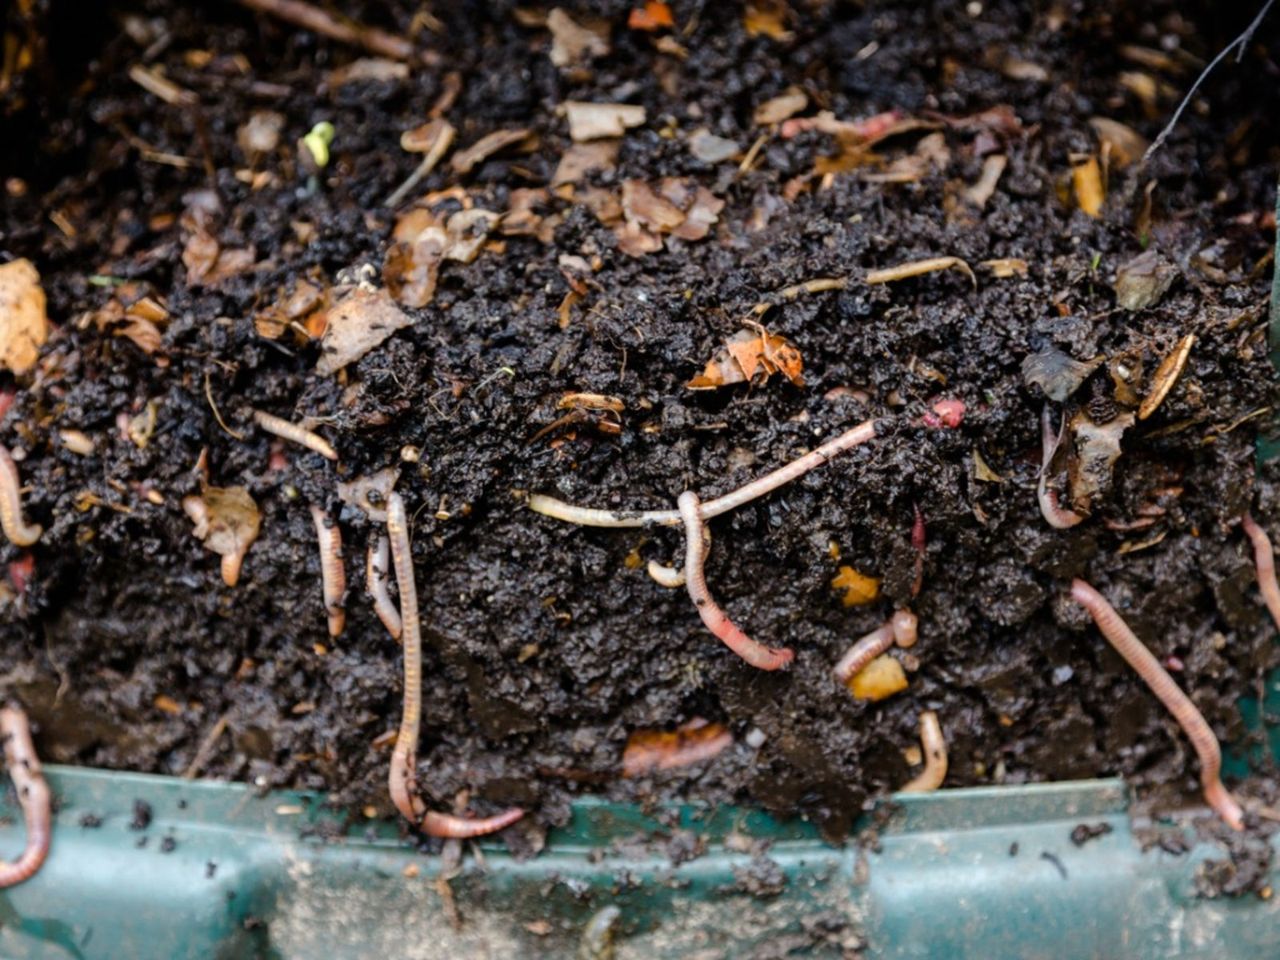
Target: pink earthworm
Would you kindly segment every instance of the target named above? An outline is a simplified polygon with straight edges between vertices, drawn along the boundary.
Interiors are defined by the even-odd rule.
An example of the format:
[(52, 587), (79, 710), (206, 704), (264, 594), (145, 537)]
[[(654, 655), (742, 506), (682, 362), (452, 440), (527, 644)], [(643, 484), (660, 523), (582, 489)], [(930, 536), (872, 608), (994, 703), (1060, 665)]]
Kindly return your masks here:
[(698, 496), (691, 491), (685, 491), (678, 499), (678, 508), (686, 529), (686, 547), (685, 576), (688, 593), (707, 628), (731, 650), (751, 665), (763, 670), (775, 670), (788, 666), (794, 658), (794, 651), (789, 648), (774, 649), (755, 641), (734, 624), (710, 596), (706, 583), (704, 567), (708, 546), (705, 523), (700, 515)]
[(854, 643), (836, 664), (832, 672), (838, 682), (846, 684), (873, 660), (884, 653), (896, 642), (899, 647), (906, 648), (913, 646), (917, 639), (917, 617), (908, 609), (899, 609), (892, 618)]
[(366, 563), (366, 589), (372, 599), (375, 612), (392, 637), (399, 640), (402, 633), (402, 624), (400, 615), (389, 593), (388, 586), (388, 578), (390, 570), (390, 557), (387, 537), (379, 537), (376, 542), (369, 544)]
[(923, 711), (920, 716), (919, 723), (922, 750), (924, 757), (924, 768), (921, 773), (899, 789), (899, 793), (912, 793), (931, 792), (937, 790), (943, 784), (948, 768), (948, 757), (945, 739), (937, 715), (934, 711)]
[(1042, 463), (1037, 486), (1037, 495), (1042, 516), (1054, 529), (1068, 529), (1082, 522), (1085, 516), (1060, 506), (1057, 492), (1048, 486), (1048, 476), (1050, 464), (1061, 440), (1061, 430), (1055, 432), (1052, 426), (1050, 409), (1047, 403), (1043, 409), (1041, 418), (1042, 426)]
[(346, 583), (341, 531), (336, 521), (332, 521), (321, 507), (312, 505), (311, 512), (320, 547), (322, 583), (322, 593), (328, 620), (329, 635), (336, 637), (342, 633), (345, 626), (345, 610), (343, 606)]
[(1267, 608), (1275, 624), (1280, 628), (1280, 586), (1277, 582), (1274, 554), (1270, 540), (1266, 533), (1252, 518), (1247, 511), (1241, 518), (1241, 524), (1244, 531), (1249, 538), (1254, 548), (1256, 575), (1260, 592)]
[(1086, 609), (1105, 638), (1142, 679), (1173, 716), (1187, 735), (1200, 760), (1202, 785), (1206, 802), (1235, 830), (1243, 830), (1242, 809), (1220, 780), (1221, 754), (1218, 740), (1201, 713), (1109, 603), (1097, 590), (1082, 580), (1076, 579), (1072, 581), (1071, 597)]
[(267, 432), (310, 449), (333, 461), (338, 460), (338, 454), (329, 442), (314, 432), (291, 422), (259, 410), (253, 410), (252, 419), (259, 427)]
[(427, 835), (446, 838), (469, 838), (485, 835), (505, 828), (522, 818), (525, 812), (517, 807), (488, 818), (458, 817), (427, 810), (416, 789), (416, 752), (419, 736), (421, 712), (421, 629), (406, 512), (402, 498), (398, 493), (392, 493), (387, 500), (387, 528), (400, 597), (404, 664), (404, 699), (401, 723), (393, 750), (389, 774), (389, 789), (394, 804), (402, 815)]
[(22, 547), (31, 546), (37, 541), (43, 532), (43, 527), (38, 524), (29, 524), (24, 519), (21, 506), (21, 484), (17, 466), (7, 448), (0, 444), (0, 527), (11, 543)]
[(44, 863), (50, 848), (52, 832), (52, 798), (33, 745), (27, 716), (20, 707), (10, 704), (0, 709), (0, 735), (3, 739), (5, 760), (24, 815), (26, 830), (26, 842), (23, 852), (16, 861), (0, 863), (0, 888), (6, 888), (23, 882), (33, 876)]

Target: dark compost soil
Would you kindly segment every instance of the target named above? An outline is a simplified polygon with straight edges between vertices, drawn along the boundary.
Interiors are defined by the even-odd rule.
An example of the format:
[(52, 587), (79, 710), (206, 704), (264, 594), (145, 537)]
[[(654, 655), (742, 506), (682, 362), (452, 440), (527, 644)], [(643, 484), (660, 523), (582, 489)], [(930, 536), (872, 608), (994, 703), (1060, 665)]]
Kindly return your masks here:
[[(0, 421), (0, 440), (21, 455), (27, 517), (46, 526), (27, 578), (20, 548), (0, 546), (11, 573), (0, 625), (0, 674), (38, 721), (38, 747), (49, 761), (180, 774), (220, 716), (228, 722), (200, 774), (330, 791), (339, 802), (386, 810), (387, 737), (400, 712), (400, 656), (363, 594), (363, 549), (378, 525), (336, 499), (336, 483), (398, 463), (410, 512), (427, 640), (420, 781), (438, 808), (467, 790), (476, 813), (520, 803), (534, 813), (507, 838), (527, 852), (580, 792), (639, 802), (684, 798), (749, 804), (811, 818), (841, 837), (867, 800), (906, 782), (921, 709), (937, 710), (948, 737), (951, 786), (1124, 775), (1164, 806), (1198, 797), (1197, 763), (1172, 721), (1065, 596), (1073, 575), (1093, 581), (1177, 675), (1224, 741), (1244, 735), (1235, 705), (1277, 660), (1238, 515), (1280, 528), (1276, 489), (1255, 477), (1256, 411), (1275, 401), (1264, 336), (1276, 170), (1274, 25), (1210, 80), (1168, 144), (1142, 171), (1113, 169), (1101, 218), (1074, 209), (1071, 158), (1099, 150), (1088, 118), (1105, 115), (1153, 138), (1202, 65), (1247, 21), (1168, 2), (1087, 9), (1082, 4), (794, 4), (784, 38), (748, 34), (738, 5), (674, 1), (677, 48), (626, 26), (628, 3), (596, 3), (590, 12), (612, 24), (612, 52), (577, 68), (552, 65), (548, 30), (509, 5), (440, 4), (414, 41), (429, 61), (406, 78), (331, 82), (360, 52), (232, 5), (154, 2), (102, 4), (61, 41), (54, 2), (45, 61), (8, 94), (0, 167), (8, 181), (0, 210), (0, 261), (27, 256), (40, 270), (55, 330), (35, 376), (3, 382), (15, 401)], [(557, 106), (568, 99), (643, 104), (647, 120), (623, 137), (616, 164), (584, 181), (615, 192), (627, 178), (689, 177), (727, 202), (708, 238), (632, 258), (587, 207), (554, 198), (544, 211), (564, 214), (548, 243), (525, 235), (444, 269), (434, 303), (338, 377), (317, 373), (318, 345), (259, 336), (252, 317), (298, 277), (379, 276), (395, 217), (381, 202), (420, 159), (399, 149), (400, 132), (424, 122), (454, 69), (463, 81), (449, 117), (464, 147), (497, 128), (530, 127), (537, 146), (494, 155), (463, 176), (442, 163), (421, 190), (463, 186), (477, 206), (504, 212), (513, 189), (545, 186), (571, 140)], [(1053, 345), (1079, 359), (1127, 356), (1147, 374), (1185, 333), (1198, 336), (1184, 375), (1155, 414), (1126, 432), (1113, 488), (1078, 528), (1050, 530), (1036, 507), (1042, 396), (1020, 373), (1024, 357)], [(729, 613), (754, 636), (798, 651), (792, 670), (769, 675), (746, 666), (705, 631), (684, 591), (659, 588), (636, 560), (670, 562), (683, 550), (679, 530), (582, 530), (527, 511), (530, 491), (598, 507), (670, 507), (683, 489), (722, 494), (866, 418), (906, 412), (888, 435), (713, 523), (708, 582)], [(860, 170), (799, 182), (835, 146), (821, 130), (767, 138), (749, 169), (695, 159), (687, 139), (700, 126), (749, 148), (755, 106), (795, 85), (841, 120), (887, 111), (952, 120), (1009, 104), (1021, 128), (943, 123), (947, 159), (912, 183), (881, 182)], [(853, 700), (828, 674), (840, 652), (909, 598), (914, 562), (909, 531), (918, 506), (929, 535), (909, 689), (874, 705)], [(695, 392), (684, 387), (756, 302), (787, 285), (827, 275), (856, 282), (777, 306), (764, 320), (801, 350), (805, 378)], [(205, 450), (212, 484), (247, 486), (263, 517), (238, 586), (227, 589), (179, 503), (200, 488), (196, 462)], [(620, 777), (628, 733), (701, 719), (728, 725), (736, 741), (712, 761), (651, 776)], [(253, 248), (258, 266), (210, 287), (188, 282), (183, 211), (210, 199), (209, 162), (221, 200), (209, 228), (225, 248)], [(120, 278), (141, 283), (169, 308), (158, 353), (76, 318), (107, 303)], [(310, 503), (339, 516), (348, 555), (347, 631), (328, 638)], [(874, 287), (858, 282), (865, 270), (933, 256), (1025, 259), (1028, 276), (970, 282), (956, 270)], [(1147, 310), (1117, 310), (1112, 279), (1147, 244), (1177, 268), (1171, 289)], [(581, 422), (533, 440), (567, 390), (614, 395), (626, 404), (617, 436)], [(316, 424), (342, 455), (337, 464), (253, 429), (249, 407)], [(250, 169), (236, 130), (262, 108), (287, 118), (279, 146)], [(884, 578), (879, 602), (846, 609), (829, 583), (841, 564)], [(600, 259), (584, 299), (561, 327), (562, 255)], [(295, 142), (323, 119), (336, 127), (331, 163), (310, 184)], [(128, 77), (134, 65), (158, 66), (200, 106), (166, 105)], [(408, 36), (415, 3), (344, 4), (360, 20)], [(940, 396), (962, 397), (969, 412), (960, 430), (924, 430), (911, 419)], [(982, 210), (956, 202), (994, 152), (1009, 161)], [(156, 404), (155, 434), (140, 448), (117, 423)], [(1105, 364), (1067, 405), (1113, 397)], [(913, 153), (926, 130), (878, 147), (888, 161)], [(1146, 506), (1164, 509), (1145, 530), (1109, 530)], [(1150, 109), (1123, 76), (1142, 72), (1157, 84)], [(68, 428), (96, 441), (87, 457), (58, 442)], [(1126, 45), (1167, 52), (1164, 68), (1140, 64)]]

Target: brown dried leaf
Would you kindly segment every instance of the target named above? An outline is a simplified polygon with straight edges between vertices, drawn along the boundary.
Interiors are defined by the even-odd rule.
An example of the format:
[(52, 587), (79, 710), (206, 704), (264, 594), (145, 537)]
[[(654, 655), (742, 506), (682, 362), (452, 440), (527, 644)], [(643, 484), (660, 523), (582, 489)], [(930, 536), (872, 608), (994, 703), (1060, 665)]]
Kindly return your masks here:
[(474, 261), (490, 232), (501, 219), (501, 215), (495, 212), (479, 208), (457, 211), (449, 217), (445, 229), (447, 240), (443, 253), (443, 258), (469, 264)]
[(632, 257), (639, 257), (662, 249), (663, 242), (660, 236), (645, 229), (636, 223), (629, 221), (614, 228), (614, 232), (621, 252)]
[(526, 128), (496, 130), (468, 147), (455, 153), (450, 162), (453, 169), (460, 174), (467, 174), (486, 159), (502, 150), (527, 139), (530, 135), (530, 130)]
[(137, 317), (133, 317), (124, 325), (114, 330), (114, 335), (128, 338), (147, 354), (151, 355), (157, 353), (162, 345), (162, 333), (154, 323), (148, 320)]
[(1146, 309), (1156, 304), (1170, 288), (1178, 274), (1177, 268), (1159, 255), (1155, 248), (1151, 248), (1131, 259), (1118, 268), (1113, 288), (1115, 292), (1117, 306), (1124, 310), (1136, 312)]
[(552, 177), (552, 186), (581, 181), (588, 173), (614, 169), (620, 144), (615, 140), (603, 140), (595, 142), (572, 144), (562, 157)]
[(1102, 182), (1100, 166), (1096, 156), (1090, 155), (1080, 161), (1074, 162), (1072, 168), (1072, 180), (1077, 204), (1081, 210), (1089, 216), (1096, 219), (1100, 216), (1105, 198), (1105, 192)]
[(552, 34), (553, 43), (549, 55), (553, 64), (561, 68), (585, 63), (590, 60), (606, 56), (610, 53), (609, 32), (607, 23), (595, 28), (580, 24), (570, 17), (562, 8), (556, 7), (549, 12), (546, 19), (546, 26)]
[(194, 535), (203, 542), (206, 549), (222, 556), (222, 574), (227, 586), (235, 586), (238, 580), (243, 559), (258, 535), (260, 526), (260, 512), (245, 487), (216, 488), (206, 486), (200, 495), (187, 496), (182, 502), (183, 508), (195, 525)]
[(683, 223), (686, 215), (681, 208), (655, 191), (644, 180), (630, 179), (622, 183), (622, 207), (625, 217), (629, 222), (661, 232), (670, 232)]
[(647, 118), (644, 106), (615, 103), (597, 103), (577, 101), (565, 101), (564, 106), (570, 129), (571, 139), (578, 143), (597, 139), (623, 136), (626, 130), (643, 124)]
[(349, 64), (329, 72), (327, 80), (329, 86), (335, 88), (360, 81), (375, 82), (398, 82), (409, 78), (409, 64), (399, 61), (374, 57), (358, 58)]
[(1130, 127), (1108, 118), (1098, 116), (1090, 118), (1089, 122), (1104, 147), (1109, 149), (1110, 163), (1117, 169), (1122, 169), (1141, 158), (1146, 152), (1149, 146), (1149, 141)]
[(363, 510), (372, 521), (383, 524), (387, 519), (386, 506), (389, 497), (400, 475), (399, 467), (388, 467), (373, 473), (359, 477), (352, 480), (338, 483), (338, 497), (344, 502)]
[(353, 290), (328, 311), (328, 324), (321, 342), (322, 354), (316, 369), (320, 374), (330, 374), (359, 359), (398, 330), (413, 324), (413, 319), (398, 307), (385, 290), (360, 287)]
[(786, 22), (789, 12), (787, 5), (781, 0), (756, 0), (756, 2), (748, 3), (743, 16), (743, 27), (750, 37), (764, 35), (776, 40), (786, 42), (792, 38), (792, 33), (786, 29)]
[(253, 249), (239, 248), (223, 248), (213, 235), (202, 229), (198, 229), (189, 236), (183, 250), (182, 259), (187, 271), (187, 284), (192, 287), (215, 286), (232, 277), (252, 270), (255, 264), (255, 255)]
[(725, 207), (725, 202), (700, 185), (695, 191), (693, 201), (686, 211), (684, 222), (672, 231), (673, 235), (683, 240), (694, 241), (705, 238), (713, 225), (717, 222), (719, 213)]
[(1186, 334), (1171, 352), (1162, 360), (1153, 377), (1151, 390), (1141, 404), (1138, 414), (1138, 420), (1145, 420), (1160, 406), (1184, 370), (1191, 350), (1197, 339), (1195, 334)]
[(765, 101), (757, 106), (754, 112), (753, 119), (755, 124), (761, 126), (768, 126), (787, 120), (806, 108), (808, 101), (808, 96), (802, 90), (793, 87), (785, 93)]
[(622, 764), (624, 777), (636, 777), (655, 771), (672, 769), (704, 762), (713, 758), (733, 743), (732, 734), (720, 724), (695, 721), (670, 732), (658, 730), (636, 730), (630, 734), (624, 751)]
[(48, 340), (49, 330), (46, 297), (40, 283), (39, 273), (30, 261), (24, 258), (0, 266), (0, 365), (19, 375), (27, 373), (34, 365), (38, 357), (39, 348)]

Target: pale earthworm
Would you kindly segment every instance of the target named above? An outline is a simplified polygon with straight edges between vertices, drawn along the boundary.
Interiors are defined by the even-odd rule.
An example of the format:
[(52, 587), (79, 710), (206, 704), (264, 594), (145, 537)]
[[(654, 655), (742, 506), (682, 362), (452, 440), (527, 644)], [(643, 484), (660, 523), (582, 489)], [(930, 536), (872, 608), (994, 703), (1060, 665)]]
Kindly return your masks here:
[(646, 569), (649, 576), (661, 586), (671, 589), (676, 589), (686, 584), (685, 570), (671, 566), (667, 566), (652, 560), (648, 564)]
[(770, 648), (755, 641), (734, 624), (710, 596), (706, 583), (704, 567), (708, 544), (704, 519), (700, 516), (698, 496), (691, 491), (685, 491), (678, 499), (678, 509), (686, 529), (686, 551), (685, 576), (688, 593), (707, 628), (731, 650), (751, 665), (760, 669), (772, 671), (788, 666), (794, 658), (794, 651), (788, 648)]
[(1217, 738), (1200, 712), (1123, 620), (1118, 613), (1098, 591), (1081, 579), (1073, 579), (1071, 597), (1086, 609), (1105, 638), (1142, 679), (1173, 716), (1187, 735), (1198, 756), (1201, 768), (1201, 781), (1206, 801), (1234, 830), (1243, 830), (1242, 809), (1222, 783), (1220, 777), (1221, 755)]
[(328, 628), (330, 636), (337, 637), (342, 633), (345, 626), (344, 596), (346, 591), (346, 579), (341, 531), (336, 521), (331, 520), (324, 510), (318, 506), (312, 504), (311, 512), (320, 548), (323, 601), (328, 619)]
[(1060, 506), (1057, 492), (1048, 487), (1049, 466), (1061, 440), (1062, 430), (1055, 432), (1052, 426), (1050, 409), (1047, 403), (1043, 408), (1041, 417), (1042, 433), (1042, 465), (1038, 479), (1037, 490), (1038, 503), (1043, 517), (1054, 529), (1068, 529), (1082, 522), (1085, 516)]
[(1265, 532), (1252, 518), (1247, 511), (1241, 517), (1242, 528), (1252, 543), (1255, 557), (1256, 575), (1261, 595), (1274, 622), (1280, 628), (1280, 585), (1277, 581), (1274, 552), (1269, 538)]
[(259, 410), (254, 410), (251, 417), (262, 430), (305, 447), (332, 461), (338, 460), (338, 454), (331, 444), (318, 434), (291, 422)]
[(421, 640), (419, 612), (406, 513), (401, 495), (393, 492), (387, 500), (387, 529), (400, 598), (404, 665), (404, 696), (402, 718), (390, 764), (389, 789), (394, 804), (402, 815), (427, 835), (448, 838), (470, 838), (492, 833), (505, 828), (525, 815), (521, 808), (513, 808), (492, 817), (478, 819), (448, 815), (427, 810), (416, 789), (416, 757), (421, 715)]
[(924, 768), (921, 773), (899, 789), (899, 793), (917, 793), (936, 791), (944, 782), (948, 767), (948, 761), (946, 743), (937, 715), (934, 711), (922, 711), (919, 721), (921, 744), (924, 756)]
[(0, 527), (9, 541), (17, 546), (31, 546), (38, 540), (44, 530), (40, 524), (28, 524), (23, 517), (21, 505), (21, 484), (17, 466), (7, 448), (0, 444)]
[(896, 642), (899, 647), (906, 648), (913, 646), (917, 639), (917, 618), (909, 609), (897, 610), (892, 618), (854, 643), (836, 664), (832, 672), (838, 682), (845, 684), (877, 657), (883, 654)]
[(0, 708), (0, 735), (3, 739), (5, 760), (25, 819), (26, 842), (23, 852), (16, 861), (0, 863), (0, 888), (5, 888), (24, 882), (38, 871), (48, 855), (52, 831), (52, 798), (31, 738), (28, 718), (21, 708), (13, 704)]
[[(735, 509), (792, 481), (844, 452), (875, 438), (877, 426), (885, 420), (872, 419), (863, 422), (793, 461), (727, 494), (703, 503), (700, 512), (703, 519), (708, 520)], [(588, 526), (611, 528), (632, 528), (650, 525), (677, 525), (682, 522), (679, 510), (614, 510), (579, 507), (542, 494), (533, 494), (527, 504), (534, 511), (566, 522)], [(963, 420), (964, 404), (958, 400), (943, 400), (933, 405), (932, 412), (924, 416), (925, 425), (933, 427), (954, 428)]]
[(402, 624), (399, 612), (389, 593), (388, 586), (388, 578), (390, 570), (390, 558), (387, 537), (378, 537), (376, 543), (369, 543), (366, 562), (366, 589), (372, 599), (375, 612), (392, 637), (399, 640), (402, 633)]

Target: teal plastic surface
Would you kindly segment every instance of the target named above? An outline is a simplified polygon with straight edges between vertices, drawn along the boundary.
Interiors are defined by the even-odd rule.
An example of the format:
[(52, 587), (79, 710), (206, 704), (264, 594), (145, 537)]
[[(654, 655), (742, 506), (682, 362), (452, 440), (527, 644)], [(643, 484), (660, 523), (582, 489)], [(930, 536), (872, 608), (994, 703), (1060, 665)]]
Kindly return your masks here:
[[(1206, 845), (1180, 855), (1143, 849), (1130, 829), (1123, 784), (1107, 780), (897, 796), (885, 804), (875, 845), (826, 846), (804, 822), (778, 823), (759, 813), (674, 807), (658, 817), (596, 801), (579, 801), (568, 826), (552, 833), (544, 853), (520, 863), (488, 843), (449, 883), (459, 923), (455, 925), (437, 882), (440, 857), (423, 855), (386, 824), (346, 831), (315, 794), (279, 793), (260, 796), (246, 786), (53, 767), (48, 776), (60, 800), (51, 858), (35, 878), (0, 895), (0, 955), (7, 958), (422, 958), (576, 958), (593, 915), (616, 905), (615, 960), (703, 960), (795, 956), (841, 959), (864, 947), (867, 958), (1206, 958), (1275, 956), (1280, 950), (1280, 902), (1253, 897), (1210, 900), (1195, 896), (1198, 865), (1222, 852)], [(677, 865), (662, 852), (673, 829), (692, 830), (707, 847), (703, 855)], [(21, 849), (21, 818), (0, 828), (0, 852)], [(1070, 834), (1081, 824), (1111, 830), (1077, 847)], [(133, 828), (136, 800), (148, 804), (153, 818), (145, 829)], [(753, 857), (752, 842), (767, 841), (766, 860)], [(1169, 826), (1191, 847), (1194, 831)], [(747, 892), (754, 875), (767, 889)]]

